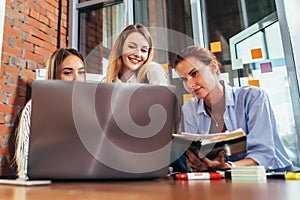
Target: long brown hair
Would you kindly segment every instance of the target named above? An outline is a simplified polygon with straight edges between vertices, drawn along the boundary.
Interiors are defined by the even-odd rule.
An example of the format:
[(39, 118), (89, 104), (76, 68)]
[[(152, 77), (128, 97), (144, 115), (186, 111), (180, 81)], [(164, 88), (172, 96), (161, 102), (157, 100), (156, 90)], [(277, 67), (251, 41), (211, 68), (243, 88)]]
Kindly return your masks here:
[(71, 48), (60, 48), (55, 51), (52, 54), (48, 60), (47, 64), (46, 65), (46, 79), (50, 80), (59, 79), (60, 79), (60, 74), (58, 70), (59, 67), (67, 56), (72, 55), (74, 55), (80, 58), (84, 64), (84, 59), (81, 53), (75, 49)]
[(153, 41), (151, 36), (147, 29), (141, 24), (134, 24), (128, 26), (120, 33), (115, 42), (111, 51), (109, 58), (109, 62), (106, 76), (104, 80), (106, 82), (113, 82), (114, 80), (118, 75), (122, 69), (123, 65), (122, 56), (122, 51), (124, 43), (127, 38), (131, 33), (136, 32), (137, 32), (143, 35), (147, 41), (149, 45), (149, 52), (148, 57), (144, 64), (139, 68), (137, 75), (137, 82), (143, 82), (146, 76), (146, 74), (148, 70), (149, 64), (152, 60), (153, 56)]
[[(31, 103), (30, 99), (22, 111), (17, 129), (16, 138), (16, 147), (14, 160), (17, 166), (17, 174), (20, 179), (24, 180), (28, 179), (27, 174), (27, 163), (28, 147), (29, 141), (30, 123)], [(58, 70), (59, 67), (67, 56), (72, 55), (78, 56), (84, 63), (83, 56), (77, 50), (70, 48), (60, 48), (53, 52), (49, 59), (46, 65), (46, 79), (51, 80), (60, 79), (60, 74)]]

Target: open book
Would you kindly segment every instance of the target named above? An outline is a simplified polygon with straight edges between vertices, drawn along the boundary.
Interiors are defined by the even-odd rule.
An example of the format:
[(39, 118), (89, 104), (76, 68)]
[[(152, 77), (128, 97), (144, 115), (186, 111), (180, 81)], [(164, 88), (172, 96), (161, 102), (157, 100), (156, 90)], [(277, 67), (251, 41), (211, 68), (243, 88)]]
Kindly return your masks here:
[(225, 156), (231, 156), (247, 152), (246, 151), (246, 134), (241, 128), (231, 132), (220, 133), (206, 134), (196, 134), (183, 132), (180, 134), (173, 134), (174, 139), (172, 144), (174, 144), (173, 149), (178, 152), (187, 150), (188, 148), (198, 155), (198, 149), (202, 155), (210, 159), (213, 159), (218, 156), (220, 150), (225, 149)]

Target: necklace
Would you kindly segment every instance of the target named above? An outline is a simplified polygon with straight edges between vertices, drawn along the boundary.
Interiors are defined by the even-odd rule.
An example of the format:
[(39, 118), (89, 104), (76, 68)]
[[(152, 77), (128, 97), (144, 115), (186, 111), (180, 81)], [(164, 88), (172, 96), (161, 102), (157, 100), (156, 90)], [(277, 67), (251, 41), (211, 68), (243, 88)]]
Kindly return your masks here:
[(209, 108), (205, 109), (209, 112), (208, 113), (213, 121), (214, 121), (217, 128), (219, 125), (218, 121), (215, 119), (211, 112)]

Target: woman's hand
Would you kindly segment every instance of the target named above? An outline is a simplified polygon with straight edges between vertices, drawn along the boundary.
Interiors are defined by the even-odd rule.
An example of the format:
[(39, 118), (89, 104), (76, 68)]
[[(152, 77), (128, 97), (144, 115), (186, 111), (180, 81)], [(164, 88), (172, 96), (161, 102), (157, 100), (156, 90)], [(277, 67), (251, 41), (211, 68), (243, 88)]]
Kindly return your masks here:
[(203, 156), (199, 151), (195, 153), (199, 154), (197, 155), (190, 150), (187, 150), (185, 154), (186, 154), (186, 161), (187, 167), (191, 168), (194, 171), (204, 171), (214, 169), (230, 169), (231, 167), (231, 165), (230, 165), (224, 161), (225, 152), (224, 150), (220, 151), (218, 155), (215, 159), (211, 160)]

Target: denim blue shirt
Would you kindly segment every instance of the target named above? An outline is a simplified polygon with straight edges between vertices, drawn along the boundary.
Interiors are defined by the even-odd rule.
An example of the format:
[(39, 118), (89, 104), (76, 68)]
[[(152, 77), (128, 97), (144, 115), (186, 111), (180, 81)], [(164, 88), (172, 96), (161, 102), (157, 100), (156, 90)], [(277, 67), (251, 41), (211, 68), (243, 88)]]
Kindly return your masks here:
[[(287, 167), (292, 165), (291, 161), (290, 161), (278, 134), (276, 127), (276, 121), (267, 94), (261, 89), (257, 87), (247, 86), (239, 88), (235, 88), (221, 82), (225, 89), (226, 109), (223, 118), (228, 131), (232, 131), (238, 128), (242, 128), (245, 132), (247, 136), (247, 153), (238, 159), (247, 158), (251, 158), (259, 164), (265, 166), (266, 170), (270, 170)], [(211, 120), (210, 116), (206, 113), (203, 99), (198, 99), (195, 97), (188, 100), (183, 106), (184, 123), (185, 131), (188, 132), (202, 134), (208, 134), (210, 129)]]

